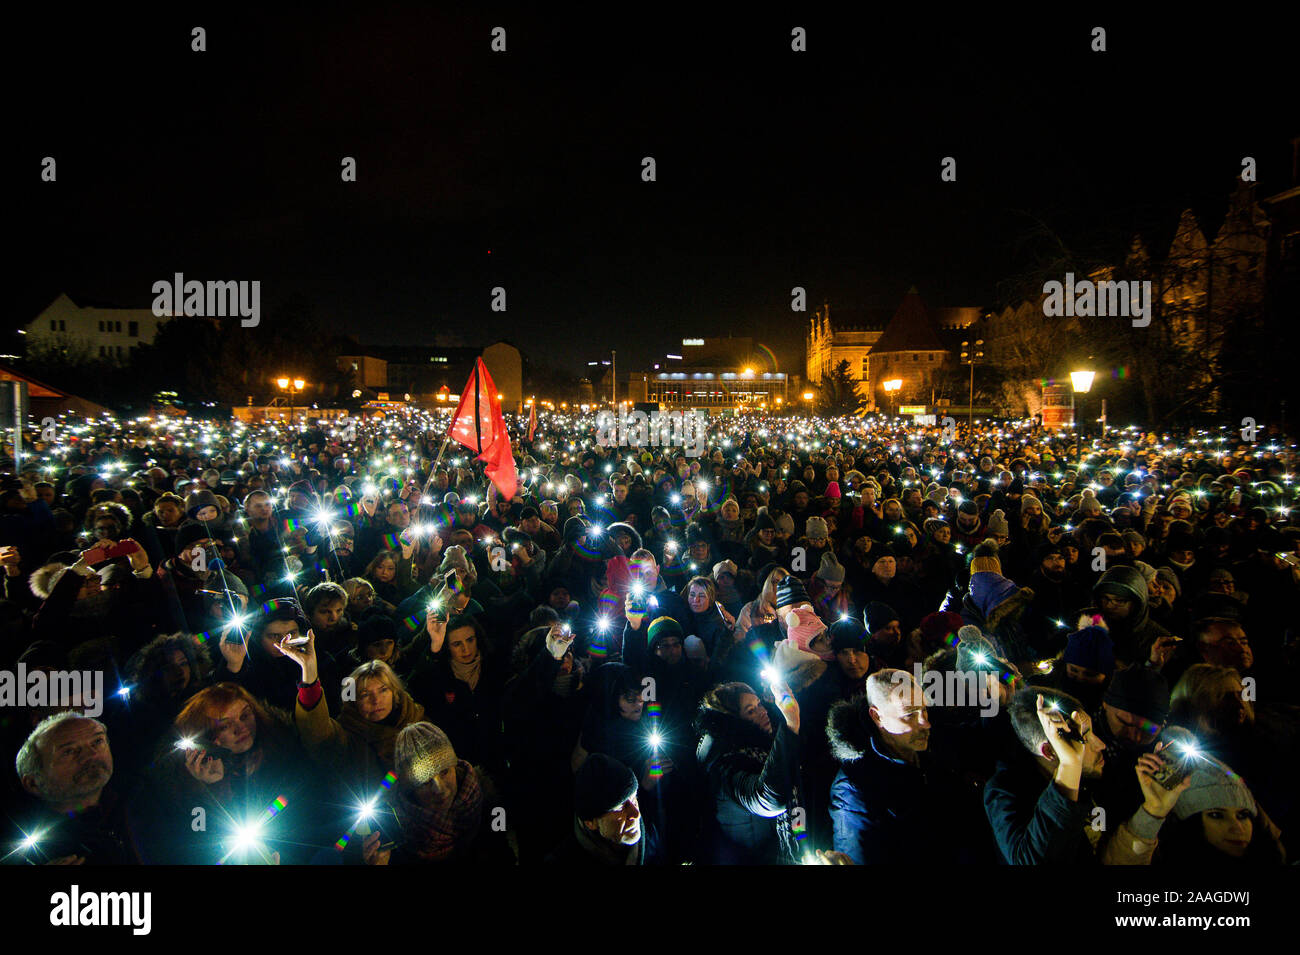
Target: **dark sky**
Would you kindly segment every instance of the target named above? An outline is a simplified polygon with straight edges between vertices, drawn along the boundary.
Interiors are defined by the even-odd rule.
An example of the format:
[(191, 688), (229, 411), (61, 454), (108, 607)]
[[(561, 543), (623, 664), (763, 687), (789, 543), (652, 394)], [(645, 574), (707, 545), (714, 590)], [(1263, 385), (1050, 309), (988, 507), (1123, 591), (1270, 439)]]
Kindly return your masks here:
[[(776, 348), (786, 371), (801, 371), (804, 319), (788, 311), (792, 285), (845, 306), (891, 306), (914, 283), (932, 305), (988, 305), (1021, 262), (1017, 242), (1038, 219), (1080, 251), (1123, 245), (1136, 228), (1168, 240), (1180, 209), (1192, 206), (1215, 226), (1244, 154), (1259, 158), (1262, 196), (1289, 184), (1289, 138), (1298, 131), (1282, 31), (1226, 17), (1135, 20), (1132, 13), (1088, 17), (1036, 11), (1027, 19), (947, 15), (917, 4), (915, 17), (732, 14), (724, 19), (636, 4), (581, 14), (373, 12), (361, 6), (352, 13), (261, 14), (49, 15), (12, 34), (9, 52), (13, 261), (8, 323), (22, 325), (58, 293), (143, 308), (156, 278), (261, 279), (267, 319), (278, 301), (304, 294), (322, 318), (375, 344), (515, 342), (540, 359), (578, 371), (612, 347), (641, 368), (691, 335), (748, 334)], [(808, 28), (809, 53), (789, 52), (791, 26)], [(207, 26), (208, 53), (190, 52), (189, 27)], [(42, 156), (57, 157), (58, 184), (38, 182)], [(1107, 26), (1109, 53), (1089, 52), (1092, 26)], [(940, 157), (957, 157), (958, 182), (940, 182)], [(489, 311), (492, 286), (507, 288), (509, 312)], [(341, 157), (357, 158), (358, 183), (340, 182)], [(491, 53), (489, 30), (507, 28), (508, 53)], [(658, 182), (640, 181), (640, 159), (656, 157)]]

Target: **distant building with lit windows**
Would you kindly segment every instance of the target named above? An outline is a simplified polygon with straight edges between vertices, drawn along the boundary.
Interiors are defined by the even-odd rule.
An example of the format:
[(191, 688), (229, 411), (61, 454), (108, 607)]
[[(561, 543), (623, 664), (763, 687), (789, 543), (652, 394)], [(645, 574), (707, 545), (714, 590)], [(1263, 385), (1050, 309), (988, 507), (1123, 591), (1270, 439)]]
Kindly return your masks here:
[(52, 350), (69, 356), (103, 360), (118, 364), (126, 364), (134, 347), (152, 344), (161, 325), (171, 320), (169, 316), (157, 317), (150, 308), (128, 309), (77, 305), (67, 294), (61, 294), (24, 328), (29, 352)]
[(788, 400), (788, 375), (778, 370), (776, 357), (769, 348), (746, 337), (683, 339), (679, 356), (674, 354), (651, 370), (631, 373), (626, 378), (628, 400), (634, 403), (653, 403), (665, 409), (707, 408), (717, 411), (780, 410)]

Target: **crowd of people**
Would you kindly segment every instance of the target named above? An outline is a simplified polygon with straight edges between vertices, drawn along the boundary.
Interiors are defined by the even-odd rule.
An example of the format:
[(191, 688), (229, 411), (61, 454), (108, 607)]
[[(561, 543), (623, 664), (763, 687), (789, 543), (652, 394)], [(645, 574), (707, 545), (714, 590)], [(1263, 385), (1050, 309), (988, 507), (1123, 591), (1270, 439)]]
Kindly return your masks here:
[(0, 540), (4, 744), (16, 770), (6, 780), (9, 864), (375, 864), (561, 865), (974, 863), (979, 864), (1281, 864), (1294, 854), (1300, 702), (1295, 609), (1300, 603), (1300, 534), (1289, 445), (1280, 437), (1112, 430), (1089, 441), (1030, 422), (978, 422), (955, 433), (898, 420), (742, 416), (712, 421), (705, 448), (602, 446), (591, 417), (543, 415), (531, 440), (514, 423), (518, 489), (507, 499), (464, 448), (444, 442), (447, 419), (415, 411), (344, 428), (101, 418), (28, 445), (3, 477)]

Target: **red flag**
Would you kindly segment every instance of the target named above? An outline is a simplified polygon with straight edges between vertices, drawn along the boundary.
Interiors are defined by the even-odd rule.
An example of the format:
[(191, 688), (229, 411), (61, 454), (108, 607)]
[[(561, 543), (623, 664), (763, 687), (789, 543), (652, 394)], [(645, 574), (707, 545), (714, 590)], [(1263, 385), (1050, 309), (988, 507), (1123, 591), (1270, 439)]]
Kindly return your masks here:
[(495, 386), (481, 358), (478, 358), (463, 392), (448, 432), (448, 437), (469, 449), (486, 465), (485, 472), (498, 491), (508, 500), (513, 497), (518, 485), (518, 475)]
[(536, 403), (535, 400), (530, 406), (530, 415), (527, 439), (530, 443), (534, 440), (534, 436), (536, 424)]

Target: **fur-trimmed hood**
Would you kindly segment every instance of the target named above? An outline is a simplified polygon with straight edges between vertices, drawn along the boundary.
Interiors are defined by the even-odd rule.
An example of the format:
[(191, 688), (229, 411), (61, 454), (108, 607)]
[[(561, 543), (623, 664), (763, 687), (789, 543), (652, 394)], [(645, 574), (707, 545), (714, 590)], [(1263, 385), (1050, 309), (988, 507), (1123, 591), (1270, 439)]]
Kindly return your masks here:
[(833, 704), (829, 712), (826, 730), (831, 756), (842, 762), (858, 761), (871, 751), (872, 723), (869, 714), (869, 703), (864, 695), (850, 700), (842, 700)]
[[(747, 748), (770, 750), (776, 735), (765, 734), (758, 726), (739, 716), (702, 704), (695, 719), (695, 730), (701, 738), (697, 750), (697, 757), (701, 765), (705, 766), (728, 753)], [(763, 701), (773, 728), (779, 727), (783, 722), (783, 718), (773, 704)]]

